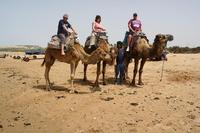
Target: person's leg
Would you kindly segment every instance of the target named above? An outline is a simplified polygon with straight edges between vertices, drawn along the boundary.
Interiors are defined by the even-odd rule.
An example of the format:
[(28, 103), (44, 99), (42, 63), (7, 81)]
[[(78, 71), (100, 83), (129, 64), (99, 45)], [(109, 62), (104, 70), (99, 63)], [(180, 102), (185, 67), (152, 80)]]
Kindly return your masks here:
[(120, 85), (122, 83), (124, 74), (124, 64), (120, 64)]
[(131, 51), (130, 50), (132, 39), (132, 35), (130, 33), (128, 36), (128, 44), (127, 51)]
[(90, 46), (95, 45), (96, 39), (96, 37), (94, 33), (93, 32), (90, 39), (90, 43), (89, 47), (92, 47)]
[(115, 65), (115, 83), (117, 83), (117, 78), (118, 74), (117, 65)]
[(64, 48), (65, 39), (65, 35), (63, 34), (59, 34), (58, 37), (60, 38), (61, 42), (61, 55), (65, 55)]

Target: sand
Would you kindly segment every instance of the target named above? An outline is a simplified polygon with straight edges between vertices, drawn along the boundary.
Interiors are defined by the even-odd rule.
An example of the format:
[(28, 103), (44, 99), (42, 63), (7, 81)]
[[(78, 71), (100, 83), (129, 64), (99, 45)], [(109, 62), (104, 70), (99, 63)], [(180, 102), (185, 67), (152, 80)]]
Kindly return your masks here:
[[(83, 66), (80, 61), (76, 74), (75, 81), (75, 86), (79, 93), (77, 94), (71, 94), (66, 91), (70, 86), (69, 80), (70, 76), (70, 72), (69, 65), (61, 62), (55, 62), (50, 73), (50, 78), (54, 85), (53, 90), (49, 92), (44, 90), (45, 86), (44, 73), (44, 67), (40, 67), (42, 60), (36, 60), (28, 62), (24, 62), (10, 58), (0, 59), (0, 132), (5, 133), (142, 133), (146, 132), (151, 133), (200, 133), (200, 54), (168, 54), (168, 62), (165, 62), (163, 79), (161, 83), (160, 80), (162, 62), (147, 62), (144, 67), (143, 79), (144, 85), (136, 88), (131, 87), (126, 83), (122, 85), (114, 85), (114, 66), (107, 67), (106, 78), (109, 83), (105, 86), (102, 85), (102, 81), (100, 80), (102, 91), (90, 92), (95, 79), (96, 73), (96, 65), (89, 66), (88, 73), (88, 78), (89, 82), (84, 83), (82, 80), (83, 76)], [(133, 63), (129, 66), (129, 74), (132, 78)]]

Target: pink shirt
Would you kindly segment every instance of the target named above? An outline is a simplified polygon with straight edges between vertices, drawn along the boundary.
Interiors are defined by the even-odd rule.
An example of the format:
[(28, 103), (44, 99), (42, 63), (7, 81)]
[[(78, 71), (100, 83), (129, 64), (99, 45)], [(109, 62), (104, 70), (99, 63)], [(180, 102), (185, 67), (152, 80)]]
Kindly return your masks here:
[(132, 19), (128, 22), (128, 25), (131, 25), (131, 28), (136, 31), (141, 31), (142, 30), (141, 27), (142, 25), (140, 20), (136, 20)]
[(106, 31), (104, 27), (99, 23), (95, 22), (93, 22), (92, 25), (92, 32), (105, 32)]

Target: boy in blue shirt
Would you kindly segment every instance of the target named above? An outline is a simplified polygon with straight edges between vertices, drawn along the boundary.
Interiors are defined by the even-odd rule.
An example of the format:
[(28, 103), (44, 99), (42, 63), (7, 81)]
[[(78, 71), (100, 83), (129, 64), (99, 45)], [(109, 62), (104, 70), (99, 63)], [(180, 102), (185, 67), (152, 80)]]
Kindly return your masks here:
[(115, 67), (115, 83), (118, 84), (122, 84), (122, 83), (124, 76), (124, 66), (125, 68), (124, 64), (125, 52), (124, 46), (123, 48), (123, 43), (119, 41), (117, 43), (118, 52), (116, 60), (117, 65)]

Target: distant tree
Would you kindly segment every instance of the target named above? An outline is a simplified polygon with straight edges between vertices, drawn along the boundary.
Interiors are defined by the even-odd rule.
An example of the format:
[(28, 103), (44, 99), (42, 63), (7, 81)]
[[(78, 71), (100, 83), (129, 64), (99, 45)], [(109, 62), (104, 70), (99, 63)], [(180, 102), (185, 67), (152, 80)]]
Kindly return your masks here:
[(169, 52), (174, 53), (200, 53), (200, 47), (191, 48), (187, 47), (184, 47), (175, 46), (167, 48)]

